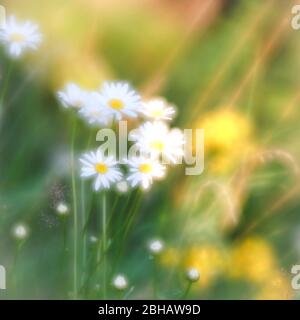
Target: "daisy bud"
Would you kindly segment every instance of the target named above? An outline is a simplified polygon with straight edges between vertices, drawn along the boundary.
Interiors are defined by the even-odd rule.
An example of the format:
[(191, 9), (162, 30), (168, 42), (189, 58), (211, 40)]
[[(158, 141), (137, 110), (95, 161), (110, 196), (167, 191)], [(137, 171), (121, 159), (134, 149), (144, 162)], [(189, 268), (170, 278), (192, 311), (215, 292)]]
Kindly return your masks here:
[(69, 209), (67, 205), (64, 203), (62, 202), (58, 204), (56, 208), (57, 214), (61, 215), (63, 216), (68, 214), (69, 213)]
[(200, 277), (200, 273), (198, 269), (194, 268), (191, 268), (186, 271), (186, 275), (187, 279), (191, 282), (196, 282), (198, 281)]
[(27, 227), (26, 226), (22, 224), (20, 224), (16, 225), (13, 229), (13, 236), (18, 240), (23, 240), (27, 238), (29, 232)]
[(128, 282), (125, 276), (121, 274), (120, 274), (116, 276), (113, 280), (112, 284), (114, 288), (121, 291), (125, 290), (128, 286)]
[(149, 242), (149, 244), (148, 248), (151, 254), (155, 256), (160, 254), (164, 249), (164, 244), (161, 240), (157, 239), (155, 240), (153, 240)]
[(92, 237), (91, 235), (89, 239), (92, 244), (94, 244), (98, 242), (98, 238), (97, 237), (92, 235)]
[(116, 184), (116, 188), (118, 192), (123, 193), (127, 193), (129, 189), (129, 185), (128, 185), (127, 181), (123, 180), (125, 181), (121, 181)]

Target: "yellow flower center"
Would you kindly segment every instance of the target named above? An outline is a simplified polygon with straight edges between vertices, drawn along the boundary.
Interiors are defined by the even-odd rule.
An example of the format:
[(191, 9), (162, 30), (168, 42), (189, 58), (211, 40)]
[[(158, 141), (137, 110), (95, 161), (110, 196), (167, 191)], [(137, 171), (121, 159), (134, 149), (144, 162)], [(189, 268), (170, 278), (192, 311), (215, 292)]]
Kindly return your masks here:
[(123, 101), (122, 101), (119, 99), (111, 99), (109, 102), (109, 104), (111, 108), (116, 110), (120, 110), (124, 108), (124, 105)]
[(153, 109), (151, 112), (152, 116), (155, 117), (159, 117), (163, 116), (164, 112), (164, 110), (160, 108), (159, 109), (157, 108), (158, 109)]
[(19, 43), (24, 41), (25, 39), (24, 35), (20, 33), (13, 33), (12, 35), (11, 33), (10, 40), (13, 42), (17, 42)]
[(100, 174), (105, 174), (108, 170), (108, 169), (107, 165), (106, 165), (102, 163), (97, 163), (95, 166), (96, 171)]
[(160, 152), (162, 152), (164, 150), (165, 146), (164, 142), (160, 140), (156, 140), (156, 141), (151, 142), (151, 148), (155, 149)]
[(74, 105), (75, 108), (81, 108), (83, 104), (84, 103), (80, 100), (76, 100), (73, 105)]
[(139, 168), (139, 171), (142, 173), (146, 173), (144, 174), (151, 173), (153, 168), (152, 169), (152, 165), (148, 163), (143, 163), (145, 164), (141, 164)]

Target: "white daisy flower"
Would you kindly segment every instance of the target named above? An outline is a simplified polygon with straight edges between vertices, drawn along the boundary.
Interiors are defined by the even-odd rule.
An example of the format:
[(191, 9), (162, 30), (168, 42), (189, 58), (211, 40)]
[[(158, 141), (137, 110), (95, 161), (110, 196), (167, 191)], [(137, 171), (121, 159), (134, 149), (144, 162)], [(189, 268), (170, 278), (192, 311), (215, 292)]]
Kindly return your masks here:
[(113, 118), (111, 114), (107, 109), (107, 108), (102, 107), (100, 101), (99, 94), (93, 92), (86, 95), (85, 102), (82, 108), (80, 108), (79, 113), (82, 117), (86, 119), (89, 124), (94, 125), (92, 124), (100, 125), (102, 126), (111, 124)]
[(38, 25), (30, 21), (27, 21), (23, 23), (18, 23), (15, 17), (11, 15), (7, 20), (3, 27), (0, 30), (0, 42), (4, 44), (8, 53), (11, 57), (16, 58), (21, 57), (22, 53), (28, 50), (33, 50), (37, 49), (37, 48), (40, 43), (42, 39), (42, 35), (40, 34)]
[(184, 154), (184, 136), (181, 130), (177, 129), (170, 129), (165, 123), (159, 122), (152, 122), (154, 123), (148, 121), (142, 125), (137, 129), (131, 132), (130, 137), (133, 141), (136, 141), (137, 146), (140, 151), (144, 154), (148, 154), (152, 157), (156, 158), (161, 157), (164, 163), (168, 164), (171, 163), (175, 164), (179, 162)]
[(116, 82), (105, 82), (100, 93), (101, 104), (109, 110), (112, 114), (118, 121), (125, 117), (130, 117), (135, 118), (141, 107), (141, 103), (140, 96), (130, 87), (128, 83)]
[(156, 121), (163, 120), (172, 120), (176, 113), (175, 107), (171, 105), (168, 104), (164, 99), (160, 98), (157, 98), (153, 99), (143, 103), (141, 112), (147, 119)]
[(88, 92), (80, 88), (77, 84), (73, 83), (68, 83), (63, 90), (58, 92), (57, 95), (58, 98), (61, 103), (65, 108), (70, 108), (68, 107), (79, 109), (85, 106), (87, 100), (88, 94)]
[(111, 156), (108, 157), (104, 156), (102, 151), (103, 150), (99, 149), (95, 152), (91, 152), (84, 154), (80, 161), (82, 164), (81, 173), (81, 177), (94, 177), (95, 179), (94, 187), (95, 191), (103, 189), (109, 189), (112, 183), (116, 183), (122, 179), (122, 173), (117, 165), (117, 161)]
[(150, 187), (154, 180), (160, 179), (164, 177), (165, 175), (166, 168), (162, 165), (156, 160), (143, 157), (134, 157), (129, 160), (125, 161), (129, 166), (129, 175), (127, 179), (131, 186), (131, 187), (135, 187), (139, 185), (146, 190)]
[(128, 286), (128, 281), (126, 277), (124, 275), (120, 274), (118, 275), (113, 279), (112, 284), (114, 288), (121, 291), (125, 290)]

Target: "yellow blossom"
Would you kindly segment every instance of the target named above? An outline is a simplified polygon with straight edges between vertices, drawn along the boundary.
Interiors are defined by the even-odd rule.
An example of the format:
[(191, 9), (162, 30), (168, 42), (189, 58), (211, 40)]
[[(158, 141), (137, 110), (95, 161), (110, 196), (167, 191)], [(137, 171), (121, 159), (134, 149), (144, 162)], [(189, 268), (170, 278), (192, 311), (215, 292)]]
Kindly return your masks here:
[(196, 123), (196, 127), (204, 129), (205, 139), (205, 152), (209, 170), (215, 173), (225, 173), (234, 167), (242, 157), (253, 149), (253, 129), (252, 124), (246, 116), (231, 108), (223, 108), (210, 112), (202, 118)]
[(269, 279), (270, 279), (270, 275), (277, 267), (275, 256), (272, 248), (269, 243), (264, 240), (260, 238), (253, 237), (245, 240), (234, 248), (232, 254), (232, 262), (230, 266), (229, 272), (231, 276), (239, 278), (244, 278), (250, 281), (257, 283), (261, 283)]

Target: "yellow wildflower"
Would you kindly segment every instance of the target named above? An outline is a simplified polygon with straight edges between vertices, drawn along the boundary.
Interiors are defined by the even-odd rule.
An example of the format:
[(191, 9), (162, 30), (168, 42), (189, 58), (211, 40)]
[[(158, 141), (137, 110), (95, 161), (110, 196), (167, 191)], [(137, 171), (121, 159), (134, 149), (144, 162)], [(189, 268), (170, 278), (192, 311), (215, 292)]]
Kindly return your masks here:
[(207, 159), (207, 166), (209, 170), (215, 173), (225, 173), (234, 167), (243, 156), (253, 149), (253, 128), (251, 123), (247, 117), (233, 109), (226, 108), (222, 108), (209, 113), (196, 123), (196, 128), (204, 128), (205, 140), (205, 154)]
[(253, 237), (245, 240), (233, 249), (232, 257), (232, 261), (229, 272), (231, 276), (240, 278), (244, 278), (257, 283), (261, 283), (265, 281), (270, 279), (270, 275), (277, 267), (275, 256), (271, 246), (264, 240), (260, 238)]

